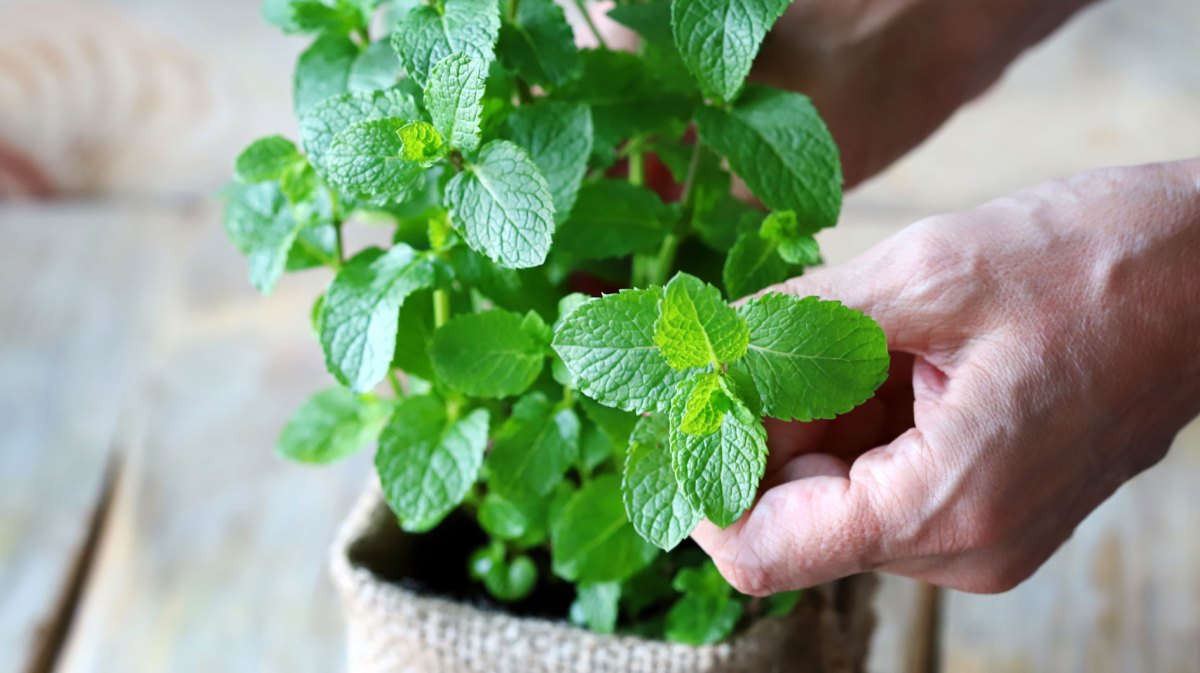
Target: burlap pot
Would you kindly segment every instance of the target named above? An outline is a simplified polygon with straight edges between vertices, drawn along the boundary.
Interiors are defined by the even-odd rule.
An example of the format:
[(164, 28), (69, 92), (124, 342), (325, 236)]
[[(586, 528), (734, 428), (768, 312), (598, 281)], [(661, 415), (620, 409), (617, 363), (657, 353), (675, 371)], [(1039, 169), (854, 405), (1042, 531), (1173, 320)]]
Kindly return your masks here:
[(787, 619), (762, 619), (725, 644), (695, 647), (628, 636), (604, 636), (561, 622), (521, 617), (416, 593), (377, 576), (360, 561), (385, 546), (390, 554), (403, 547), (403, 537), (376, 488), (366, 491), (340, 529), (331, 557), (331, 572), (342, 599), (347, 622), (349, 673), (766, 673), (772, 671), (802, 673), (856, 673), (862, 670), (874, 619), (870, 604), (877, 584), (874, 576), (860, 576), (808, 591), (796, 611)]

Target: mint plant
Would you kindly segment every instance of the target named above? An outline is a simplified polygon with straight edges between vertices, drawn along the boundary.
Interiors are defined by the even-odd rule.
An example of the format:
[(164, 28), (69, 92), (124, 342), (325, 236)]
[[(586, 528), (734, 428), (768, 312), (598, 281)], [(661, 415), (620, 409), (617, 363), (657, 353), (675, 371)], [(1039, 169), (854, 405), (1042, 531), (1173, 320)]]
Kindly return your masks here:
[[(267, 0), (263, 14), (286, 33), (316, 36), (297, 62), (294, 85), (299, 142), (276, 136), (259, 139), (238, 157), (224, 217), (229, 239), (248, 257), (250, 282), (268, 294), (284, 272), (327, 266), (333, 279), (312, 310), (314, 330), (336, 384), (307, 400), (284, 429), (277, 446), (283, 456), (306, 463), (329, 463), (376, 444), (375, 465), (384, 496), (405, 532), (428, 532), (457, 511), (474, 521), (484, 541), (469, 559), (449, 559), (496, 601), (521, 605), (555, 582), (575, 585), (569, 619), (603, 633), (618, 629), (688, 643), (717, 642), (754, 617), (787, 615), (796, 594), (752, 601), (734, 591), (695, 547), (681, 544), (702, 518), (727, 527), (753, 505), (768, 455), (763, 416), (802, 421), (835, 417), (869, 398), (887, 374), (885, 336), (870, 318), (832, 301), (766, 293), (735, 308), (726, 303), (797, 274), (821, 260), (814, 234), (836, 223), (842, 201), (838, 149), (805, 96), (744, 82), (763, 37), (788, 4), (779, 0), (659, 0), (619, 3), (609, 15), (642, 36), (637, 52), (577, 48), (563, 10), (551, 0)], [(389, 246), (348, 250), (342, 232), (352, 223), (389, 230)], [(730, 196), (732, 170), (769, 212)]]

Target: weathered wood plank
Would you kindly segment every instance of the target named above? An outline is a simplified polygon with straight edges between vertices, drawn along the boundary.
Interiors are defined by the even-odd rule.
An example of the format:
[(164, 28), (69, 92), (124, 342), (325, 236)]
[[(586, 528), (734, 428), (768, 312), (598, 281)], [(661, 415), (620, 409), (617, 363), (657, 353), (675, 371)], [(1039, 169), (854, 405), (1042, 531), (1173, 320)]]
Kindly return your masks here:
[(159, 336), (150, 349), (153, 368), (130, 405), (130, 415), (141, 419), (131, 434), (105, 539), (60, 671), (335, 671), (340, 664), (342, 631), (339, 607), (325, 573), (326, 553), (335, 526), (365, 482), (368, 455), (339, 468), (303, 468), (274, 457), (274, 439), (288, 416), (305, 396), (330, 383), (309, 324), (310, 305), (328, 280), (327, 273), (310, 272), (283, 279), (272, 297), (258, 297), (245, 279), (245, 263), (223, 238), (215, 207), (206, 206), (191, 213), (154, 212), (154, 226), (192, 233), (171, 261), (177, 271), (166, 310), (158, 314)]
[(158, 232), (130, 226), (125, 208), (95, 209), (89, 203), (51, 208), (0, 204), (0, 381), (0, 603), (0, 671), (24, 670), (38, 647), (41, 628), (50, 627), (76, 558), (87, 536), (90, 516), (102, 491), (101, 487), (122, 400), (137, 375), (144, 335), (150, 331), (164, 265), (154, 254)]
[(1127, 484), (1080, 525), (1074, 535), (1034, 577), (1010, 593), (997, 596), (980, 596), (951, 592), (947, 596), (942, 670), (958, 673), (1018, 673), (1044, 671), (1067, 673), (1100, 673), (1130, 671), (1149, 673), (1193, 673), (1200, 669), (1200, 537), (1195, 520), (1200, 509), (1196, 486), (1200, 481), (1200, 422), (1194, 423), (1181, 434), (1165, 461)]

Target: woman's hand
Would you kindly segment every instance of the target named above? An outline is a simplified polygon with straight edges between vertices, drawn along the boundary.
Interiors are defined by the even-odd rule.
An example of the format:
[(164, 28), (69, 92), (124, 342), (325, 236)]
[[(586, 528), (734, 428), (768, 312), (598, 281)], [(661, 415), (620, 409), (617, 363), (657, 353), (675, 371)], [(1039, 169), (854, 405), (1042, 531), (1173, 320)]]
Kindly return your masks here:
[(724, 531), (705, 521), (693, 534), (733, 585), (743, 593), (762, 594), (808, 586), (862, 571), (881, 570), (972, 592), (1006, 591), (1031, 574), (1070, 535), (1077, 524), (1121, 484), (1163, 457), (1177, 431), (1200, 411), (1200, 160), (1094, 172), (1054, 182), (976, 208), (919, 222), (847, 264), (814, 272), (772, 289), (840, 300), (871, 315), (883, 326), (896, 357), (891, 378), (873, 402), (834, 422), (778, 425), (772, 433), (772, 452), (761, 498), (747, 515)]

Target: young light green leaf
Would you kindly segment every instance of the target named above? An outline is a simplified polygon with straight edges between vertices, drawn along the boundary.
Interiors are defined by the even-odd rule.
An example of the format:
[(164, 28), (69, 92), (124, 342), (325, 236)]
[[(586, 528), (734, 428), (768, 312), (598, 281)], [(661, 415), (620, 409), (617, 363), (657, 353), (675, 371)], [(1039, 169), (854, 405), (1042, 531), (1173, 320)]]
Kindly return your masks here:
[(238, 180), (247, 183), (255, 183), (273, 180), (280, 180), (295, 165), (305, 162), (293, 143), (282, 136), (275, 135), (256, 140), (239, 154), (235, 164), (235, 175)]
[(412, 96), (398, 89), (339, 95), (322, 101), (313, 106), (308, 113), (300, 117), (300, 131), (302, 144), (314, 169), (323, 177), (328, 178), (329, 174), (325, 161), (325, 156), (337, 135), (354, 124), (369, 120), (386, 118), (419, 119), (419, 112)]
[(277, 442), (277, 451), (283, 457), (303, 463), (320, 464), (335, 462), (358, 452), (378, 436), (388, 416), (388, 409), (382, 402), (357, 395), (340, 386), (325, 389), (308, 398), (287, 423)]
[(504, 540), (518, 540), (530, 534), (539, 525), (539, 519), (544, 517), (545, 502), (541, 499), (525, 500), (511, 500), (503, 497), (494, 491), (489, 491), (479, 506), (478, 515), (480, 524), (486, 532), (494, 538)]
[(440, 136), (427, 122), (415, 122), (394, 118), (384, 118), (358, 122), (336, 136), (325, 158), (331, 184), (360, 198), (400, 195), (419, 181), (424, 172), (423, 162), (444, 155), (445, 147)]
[(576, 587), (577, 595), (569, 610), (569, 616), (572, 623), (585, 627), (597, 633), (610, 634), (615, 630), (618, 617), (618, 610), (621, 593), (621, 584), (617, 582), (594, 582), (581, 584)]
[(673, 0), (671, 9), (674, 40), (686, 66), (697, 79), (705, 93), (722, 101), (732, 101), (740, 90), (766, 33), (789, 4), (789, 0)]
[(423, 532), (433, 527), (461, 502), (475, 482), (482, 464), (488, 431), (488, 411), (479, 408), (459, 419), (448, 418), (443, 402), (430, 396), (404, 398), (397, 403), (391, 419), (382, 431), (375, 462), (384, 496), (406, 532)]
[(635, 530), (647, 541), (668, 552), (690, 534), (701, 519), (701, 513), (692, 506), (681, 490), (671, 466), (671, 453), (668, 447), (669, 431), (667, 417), (661, 413), (640, 418), (631, 438), (625, 465), (622, 489), (626, 512)]
[(802, 227), (793, 211), (779, 211), (770, 214), (761, 224), (760, 237), (777, 244), (779, 257), (789, 264), (811, 266), (820, 263), (819, 247), (813, 235), (817, 231), (816, 227)]
[(701, 437), (683, 432), (683, 423), (687, 402), (696, 386), (700, 384), (700, 376), (679, 385), (670, 412), (670, 441), (673, 469), (689, 502), (715, 524), (724, 527), (736, 521), (752, 503), (759, 483), (764, 473), (767, 451), (765, 430), (760, 420), (726, 387), (724, 391), (728, 406), (716, 432)]
[(542, 265), (550, 249), (554, 230), (554, 207), (546, 180), (525, 151), (511, 142), (496, 139), (483, 147), (476, 161), (451, 179), (446, 188), (446, 199), (451, 208), (451, 220), (471, 248), (486, 255), (498, 264), (510, 268), (526, 268)]
[(714, 643), (725, 639), (733, 630), (743, 611), (743, 604), (735, 599), (732, 588), (724, 579), (711, 561), (706, 561), (702, 566), (681, 569), (676, 576), (672, 586), (685, 595), (669, 610), (666, 619), (666, 636), (668, 640), (693, 645)]
[(790, 295), (768, 294), (744, 304), (738, 311), (750, 326), (750, 343), (746, 356), (732, 367), (745, 373), (753, 380), (765, 414), (785, 420), (828, 419), (848, 411), (869, 398), (886, 377), (889, 363), (886, 336), (872, 319), (835, 301), (822, 301), (815, 297), (800, 299)]
[(764, 238), (755, 232), (740, 234), (727, 257), (723, 269), (723, 282), (730, 297), (743, 297), (769, 286), (786, 280), (789, 276), (789, 267), (779, 254), (779, 245)]
[(580, 438), (580, 422), (574, 411), (568, 408), (559, 408), (540, 393), (532, 393), (519, 400), (513, 408), (512, 414), (494, 438), (492, 450), (487, 460), (490, 487), (496, 492), (516, 501), (546, 497), (563, 478), (564, 473), (578, 457)]
[(368, 92), (387, 89), (396, 85), (403, 73), (400, 63), (388, 40), (380, 40), (372, 43), (363, 50), (355, 60), (351, 68), (348, 79), (348, 92), (353, 93)]
[(507, 138), (526, 149), (546, 180), (553, 198), (556, 222), (562, 223), (572, 211), (592, 150), (593, 134), (591, 109), (584, 105), (554, 101), (543, 101), (530, 105), (522, 105), (507, 118)]
[(668, 233), (672, 212), (652, 190), (625, 181), (605, 179), (589, 183), (580, 189), (576, 207), (556, 235), (561, 249), (566, 250), (583, 259), (618, 257), (637, 252), (655, 251)]
[(334, 279), (323, 301), (320, 319), (320, 339), (324, 350), (327, 369), (354, 392), (363, 392), (371, 389), (385, 377), (392, 361), (396, 341), (399, 312), (405, 298), (417, 290), (433, 286), (437, 278), (434, 263), (405, 244), (396, 244), (386, 254), (376, 248), (370, 248), (356, 255), (345, 264)]
[(658, 552), (655, 548), (641, 539), (627, 520), (622, 501), (620, 479), (616, 474), (606, 474), (591, 480), (575, 493), (552, 527), (551, 536), (552, 565), (555, 574), (568, 581), (577, 583), (619, 581), (629, 577), (648, 565)]
[(465, 53), (458, 53), (442, 60), (432, 68), (424, 94), (424, 103), (430, 114), (434, 125), (451, 147), (466, 152), (473, 152), (479, 145), (481, 134), (480, 124), (483, 111), (482, 99), (487, 71), (486, 63)]
[(295, 69), (293, 89), (294, 109), (297, 117), (301, 117), (318, 102), (347, 92), (350, 70), (359, 54), (358, 46), (344, 34), (326, 33), (319, 37), (300, 57)]
[(659, 304), (663, 291), (659, 288), (628, 290), (589, 301), (572, 312), (556, 331), (553, 347), (571, 372), (583, 393), (604, 405), (638, 413), (668, 409), (674, 386), (686, 376), (671, 368), (655, 343), (654, 336)]
[(365, 27), (366, 19), (361, 7), (349, 0), (290, 0), (291, 32), (318, 33), (336, 33), (345, 34)]
[(472, 577), (483, 582), (485, 587), (492, 596), (498, 600), (506, 602), (519, 601), (531, 592), (537, 580), (537, 567), (527, 555), (518, 555), (508, 562), (505, 558), (505, 549), (503, 545), (493, 544), (476, 550), (469, 559), (469, 572)]
[(654, 341), (670, 365), (677, 370), (734, 362), (745, 353), (749, 335), (748, 326), (725, 301), (718, 289), (687, 273), (678, 273), (666, 286), (655, 327)]
[(264, 182), (256, 185), (233, 184), (225, 192), (227, 201), (224, 217), (225, 232), (238, 250), (247, 256), (249, 263), (249, 276), (253, 285), (263, 294), (269, 294), (285, 267), (289, 252), (301, 226), (295, 220), (278, 184), (274, 182)]
[(685, 403), (680, 429), (687, 434), (700, 437), (713, 433), (719, 429), (724, 415), (731, 405), (722, 388), (720, 375), (715, 372), (706, 372), (695, 376), (695, 383)]
[(697, 127), (702, 140), (728, 159), (730, 166), (745, 182), (752, 193), (773, 210), (792, 210), (803, 223), (816, 229), (835, 225), (840, 211), (842, 176), (837, 147), (810, 100), (801, 94), (781, 91), (762, 86), (749, 86), (730, 111), (704, 106), (696, 111)]
[(578, 76), (582, 69), (582, 62), (575, 44), (573, 32), (565, 17), (563, 9), (551, 0), (522, 0), (517, 6), (517, 13), (512, 22), (505, 21), (501, 28), (498, 50), (502, 62), (510, 69), (516, 72), (529, 83), (544, 86), (559, 86)]
[(529, 387), (541, 372), (547, 356), (544, 348), (522, 329), (522, 316), (508, 311), (497, 309), (479, 313), (458, 315), (435, 332), (430, 351), (431, 358), (439, 380), (451, 388), (477, 397), (500, 398), (519, 394)]
[(426, 86), (433, 66), (452, 54), (464, 53), (486, 64), (494, 60), (494, 50), (500, 26), (499, 5), (493, 0), (445, 0), (437, 5), (420, 5), (409, 11), (392, 34), (392, 45), (410, 76), (422, 86)]

